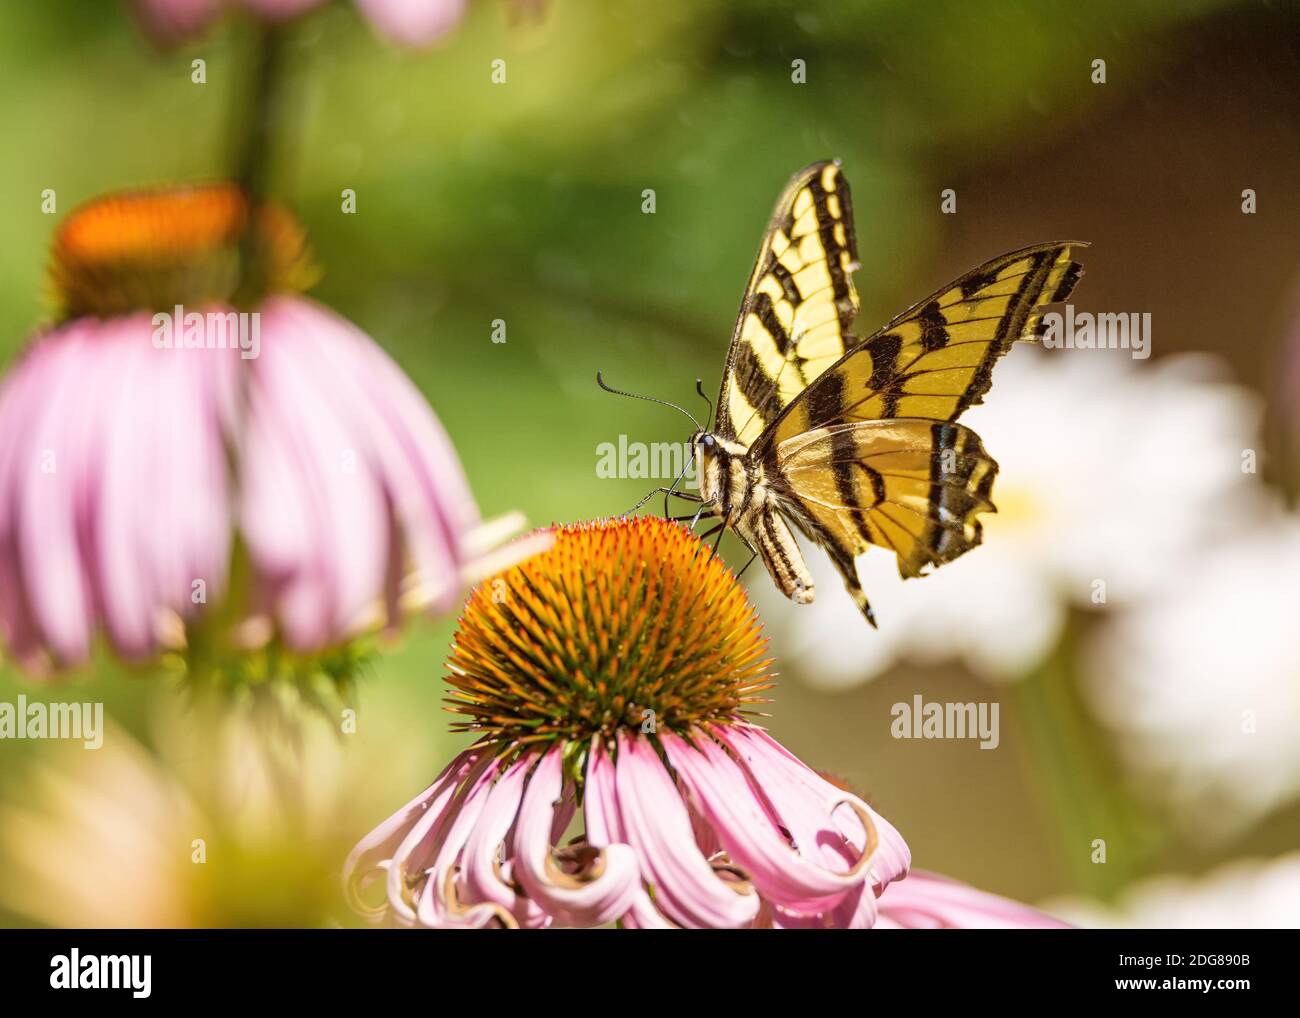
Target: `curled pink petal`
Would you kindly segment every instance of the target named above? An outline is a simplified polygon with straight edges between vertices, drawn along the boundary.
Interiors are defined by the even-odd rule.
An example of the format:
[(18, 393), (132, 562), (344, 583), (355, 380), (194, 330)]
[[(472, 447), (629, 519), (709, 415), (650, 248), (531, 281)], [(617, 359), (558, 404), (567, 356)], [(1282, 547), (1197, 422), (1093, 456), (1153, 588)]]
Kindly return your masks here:
[(756, 916), (761, 901), (745, 880), (727, 880), (727, 872), (714, 869), (694, 841), (690, 817), (678, 789), (649, 741), (621, 732), (618, 742), (618, 761), (615, 770), (618, 807), (627, 839), (636, 851), (647, 882), (655, 888), (655, 902), (676, 924), (689, 927), (731, 927), (747, 925)]
[(541, 757), (532, 774), (517, 818), (515, 876), (531, 897), (543, 907), (570, 925), (594, 926), (616, 919), (627, 912), (639, 887), (639, 877), (635, 855), (627, 845), (615, 844), (594, 850), (595, 856), (584, 863), (576, 875), (563, 872), (556, 863), (551, 835), (553, 814), (560, 802), (563, 790), (562, 772), (563, 752), (558, 746)]
[[(442, 822), (427, 835), (414, 842), (403, 866), (408, 879), (417, 874), (424, 874), (423, 888), (418, 900), (416, 912), (418, 924), (428, 927), (467, 925), (483, 925), (497, 917), (508, 926), (511, 922), (501, 915), (501, 909), (489, 902), (466, 902), (461, 894), (460, 865), (463, 850), (485, 807), (495, 780), (500, 772), (499, 761), (486, 752), (471, 769), (449, 805)], [(472, 914), (466, 909), (470, 905), (479, 905)]]
[[(795, 836), (796, 842), (817, 843), (831, 850), (830, 860), (855, 857), (863, 845), (863, 826), (853, 811), (865, 811), (874, 826), (879, 843), (869, 865), (878, 891), (906, 875), (910, 866), (910, 850), (897, 830), (860, 798), (831, 783), (810, 768), (762, 729), (755, 726), (739, 725), (719, 729), (717, 736), (751, 772), (754, 785), (781, 807), (781, 823)], [(827, 803), (831, 809), (835, 827), (844, 840), (838, 843), (827, 839), (820, 826)], [(853, 810), (846, 810), (841, 806), (852, 803)], [(846, 854), (845, 846), (851, 847), (853, 854)], [(796, 828), (791, 826), (801, 814)]]
[(546, 925), (550, 918), (542, 908), (525, 895), (510, 876), (510, 860), (503, 857), (503, 850), (515, 821), (530, 770), (534, 762), (532, 757), (522, 756), (507, 768), (494, 785), (478, 821), (466, 842), (464, 852), (464, 881), (467, 900), (476, 903), (494, 903), (512, 914), (521, 927), (530, 928)]
[[(611, 741), (601, 738), (496, 756), (486, 747), (473, 765), (460, 758), (457, 771), (373, 833), (353, 855), (373, 868), (388, 868), (388, 917), (397, 925), (595, 926), (615, 920), (627, 928), (868, 928), (876, 924), (880, 885), (872, 870), (883, 850), (875, 815), (859, 799), (820, 778), (750, 725), (702, 725), (689, 740), (666, 731), (651, 739), (624, 728)], [(583, 759), (580, 813), (585, 833), (559, 849), (555, 843), (575, 815), (574, 785), (564, 779), (569, 761)], [(437, 816), (420, 815), (420, 802), (436, 798)], [(893, 881), (903, 869), (889, 861), (879, 867)], [(901, 840), (889, 848), (906, 863), (907, 851)]]
[[(858, 859), (833, 868), (806, 853), (817, 851), (812, 844), (792, 845), (767, 814), (743, 772), (726, 750), (703, 731), (692, 745), (676, 735), (665, 735), (662, 739), (669, 760), (699, 809), (709, 819), (733, 862), (747, 872), (764, 898), (789, 910), (819, 912), (836, 903), (860, 883), (875, 847), (876, 834), (867, 813), (860, 813), (866, 845), (857, 853)], [(825, 824), (829, 826), (831, 803), (825, 803)]]
[[(587, 842), (599, 848), (628, 841), (627, 833), (619, 814), (614, 767), (602, 740), (594, 739), (590, 749), (584, 803)], [(626, 928), (671, 928), (675, 925), (656, 907), (644, 885), (638, 888), (628, 912), (620, 919)], [(648, 872), (647, 866), (642, 862), (643, 872)]]
[[(344, 892), (353, 908), (371, 918), (377, 918), (389, 909), (403, 910), (410, 921), (415, 919), (414, 911), (406, 904), (404, 879), (399, 866), (392, 866), (394, 858), (409, 859), (409, 850), (404, 850), (413, 831), (419, 829), (421, 834), (440, 823), (458, 786), (482, 756), (481, 750), (469, 750), (457, 756), (426, 789), (372, 831), (355, 846), (346, 861), (343, 871)], [(380, 875), (384, 877), (388, 894), (387, 906), (375, 909), (365, 903), (361, 895)]]

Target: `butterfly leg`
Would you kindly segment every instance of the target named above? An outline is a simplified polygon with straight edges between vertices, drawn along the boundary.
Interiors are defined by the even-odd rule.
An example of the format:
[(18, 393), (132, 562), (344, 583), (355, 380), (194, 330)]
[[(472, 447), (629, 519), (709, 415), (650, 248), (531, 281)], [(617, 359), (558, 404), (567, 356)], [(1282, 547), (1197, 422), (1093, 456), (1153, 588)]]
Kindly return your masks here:
[[(701, 499), (701, 504), (699, 508), (692, 518), (690, 528), (693, 531), (700, 518), (706, 510), (713, 506), (712, 500), (705, 500)], [(706, 538), (714, 532), (712, 529), (703, 536)]]
[(758, 554), (757, 550), (748, 538), (737, 529), (732, 528), (735, 535), (741, 542), (744, 546), (751, 554), (751, 559), (746, 564), (746, 569), (752, 562), (754, 557)]
[(852, 553), (825, 542), (823, 546), (843, 580), (848, 592), (863, 615), (873, 628), (878, 628), (874, 614), (858, 578), (855, 561)]
[(716, 556), (720, 542), (725, 531), (726, 527), (725, 523), (720, 523), (708, 533), (712, 534), (715, 530), (718, 536), (715, 540), (710, 553), (710, 561)]
[(719, 523), (698, 537), (702, 543), (714, 534), (719, 532), (724, 528), (725, 524)]
[(742, 577), (744, 573), (758, 556), (757, 551), (752, 551), (750, 558), (742, 568), (735, 574), (735, 578), (738, 580)]
[(664, 493), (664, 519), (669, 518), (669, 497), (674, 496), (689, 501), (693, 501), (697, 498), (689, 494), (675, 490), (676, 480), (673, 487)]

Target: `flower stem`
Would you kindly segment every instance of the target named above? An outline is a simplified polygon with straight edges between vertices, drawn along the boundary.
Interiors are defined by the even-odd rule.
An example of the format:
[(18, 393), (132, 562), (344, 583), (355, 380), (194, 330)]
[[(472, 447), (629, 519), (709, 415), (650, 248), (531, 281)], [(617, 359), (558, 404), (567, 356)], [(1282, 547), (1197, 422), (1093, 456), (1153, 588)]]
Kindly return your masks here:
[(233, 152), (231, 177), (247, 197), (249, 213), (240, 245), (240, 278), (234, 302), (241, 307), (254, 305), (265, 292), (264, 269), (256, 228), (257, 210), (269, 192), (278, 142), (282, 142), (286, 123), (285, 68), (287, 57), (287, 29), (277, 25), (259, 25), (255, 30), (249, 83), (245, 91), (235, 97)]
[(1077, 890), (1106, 900), (1140, 873), (1153, 844), (1154, 831), (1128, 794), (1079, 695), (1075, 665), (1076, 635), (1069, 629), (1049, 658), (1013, 687), (1016, 713), (1027, 749), (1027, 767), (1036, 780), (1052, 826), (1059, 839), (1063, 857)]
[(240, 125), (236, 133), (233, 179), (254, 200), (264, 197), (267, 192), (276, 140), (284, 121), (284, 73), (287, 33), (282, 25), (259, 26), (255, 36), (252, 75), (247, 95), (237, 97), (236, 124)]

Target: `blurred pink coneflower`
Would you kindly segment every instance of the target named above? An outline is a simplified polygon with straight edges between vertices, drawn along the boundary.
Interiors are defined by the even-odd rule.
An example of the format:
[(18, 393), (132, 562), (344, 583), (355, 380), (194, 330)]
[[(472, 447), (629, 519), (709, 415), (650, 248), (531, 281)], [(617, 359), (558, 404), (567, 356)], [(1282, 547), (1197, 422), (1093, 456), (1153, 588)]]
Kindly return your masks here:
[[(83, 662), (101, 629), (115, 653), (134, 662), (175, 650), (192, 669), (243, 669), (248, 678), (315, 670), (346, 680), (349, 640), (396, 623), (407, 609), (448, 610), (458, 602), (464, 585), (509, 560), (479, 557), (493, 542), (493, 527), (483, 527), (453, 448), (422, 396), (384, 352), (352, 324), (297, 292), (315, 279), (304, 235), (288, 213), (267, 205), (252, 214), (240, 190), (216, 184), (107, 197), (76, 211), (56, 235), (52, 274), (63, 323), (37, 337), (0, 386), (0, 638), (20, 664), (37, 674)], [(259, 286), (249, 292), (247, 265), (254, 265)]]

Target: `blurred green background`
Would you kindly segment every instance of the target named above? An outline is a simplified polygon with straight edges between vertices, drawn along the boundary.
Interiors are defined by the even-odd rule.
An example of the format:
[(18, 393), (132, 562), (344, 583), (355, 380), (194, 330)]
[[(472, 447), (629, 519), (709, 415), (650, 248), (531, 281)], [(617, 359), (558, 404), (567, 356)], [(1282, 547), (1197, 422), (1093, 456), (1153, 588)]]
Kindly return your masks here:
[[(862, 321), (871, 328), (962, 271), (1010, 248), (1064, 236), (1091, 240), (1079, 307), (1150, 310), (1158, 324), (1157, 357), (1185, 348), (1219, 351), (1243, 382), (1266, 392), (1297, 266), (1300, 8), (1275, 2), (989, 2), (552, 2), (533, 13), (482, 0), (455, 34), (428, 53), (399, 52), (377, 40), (348, 4), (336, 4), (294, 28), (289, 54), (291, 127), (274, 162), (274, 187), (306, 221), (325, 275), (313, 294), (359, 324), (389, 350), (422, 389), (456, 442), (485, 515), (519, 507), (537, 524), (619, 513), (645, 492), (647, 481), (597, 479), (596, 447), (623, 434), (646, 443), (686, 438), (674, 413), (600, 393), (593, 381), (599, 367), (613, 383), (691, 404), (697, 375), (713, 393), (739, 298), (772, 201), (789, 174), (812, 159), (839, 156), (853, 188), (861, 256)], [(229, 171), (233, 106), (245, 79), (249, 24), (228, 21), (204, 41), (164, 55), (151, 50), (119, 5), (55, 0), (7, 7), (0, 53), (7, 158), (0, 163), (0, 365), (10, 364), (48, 309), (43, 297), (45, 256), (54, 226), (79, 202), (119, 187), (220, 177)], [(898, 672), (847, 694), (812, 692), (776, 642), (782, 676), (770, 728), (796, 752), (861, 788), (906, 835), (918, 863), (1025, 900), (1114, 887), (1082, 887), (1019, 731), (1003, 731), (1003, 753), (979, 753), (963, 743), (914, 744), (888, 739), (888, 705), (922, 687), (931, 699), (984, 700), (984, 689), (962, 671)], [(291, 851), (274, 866), (261, 857), (230, 873), (202, 916), (213, 922), (353, 922), (332, 895), (328, 860), (422, 787), (457, 744), (440, 712), (441, 665), (453, 623), (416, 624), (362, 685), (349, 796), (302, 866)], [(0, 694), (105, 699), (112, 717), (149, 747), (160, 748), (152, 682), (103, 667), (74, 678), (75, 691), (30, 688), (10, 670), (0, 672)], [(1211, 855), (1186, 843), (1155, 843), (1152, 867), (1196, 871), (1232, 854), (1277, 853), (1300, 839), (1300, 811), (1294, 810)], [(0, 791), (27, 782), (34, 745), (0, 742)], [(1240, 215), (1241, 188), (1258, 190), (1260, 215)], [(940, 215), (939, 191), (957, 189), (958, 215)], [(59, 216), (41, 215), (40, 193), (57, 191)], [(356, 190), (357, 215), (340, 213), (342, 189)], [(207, 84), (190, 82), (192, 59), (207, 60)], [(490, 62), (505, 59), (507, 83), (492, 85)], [(1107, 83), (1089, 80), (1094, 58), (1107, 60)], [(806, 60), (807, 84), (791, 83), (792, 60)], [(656, 214), (641, 213), (643, 189), (656, 190)], [(490, 342), (495, 319), (507, 322), (507, 343)]]

